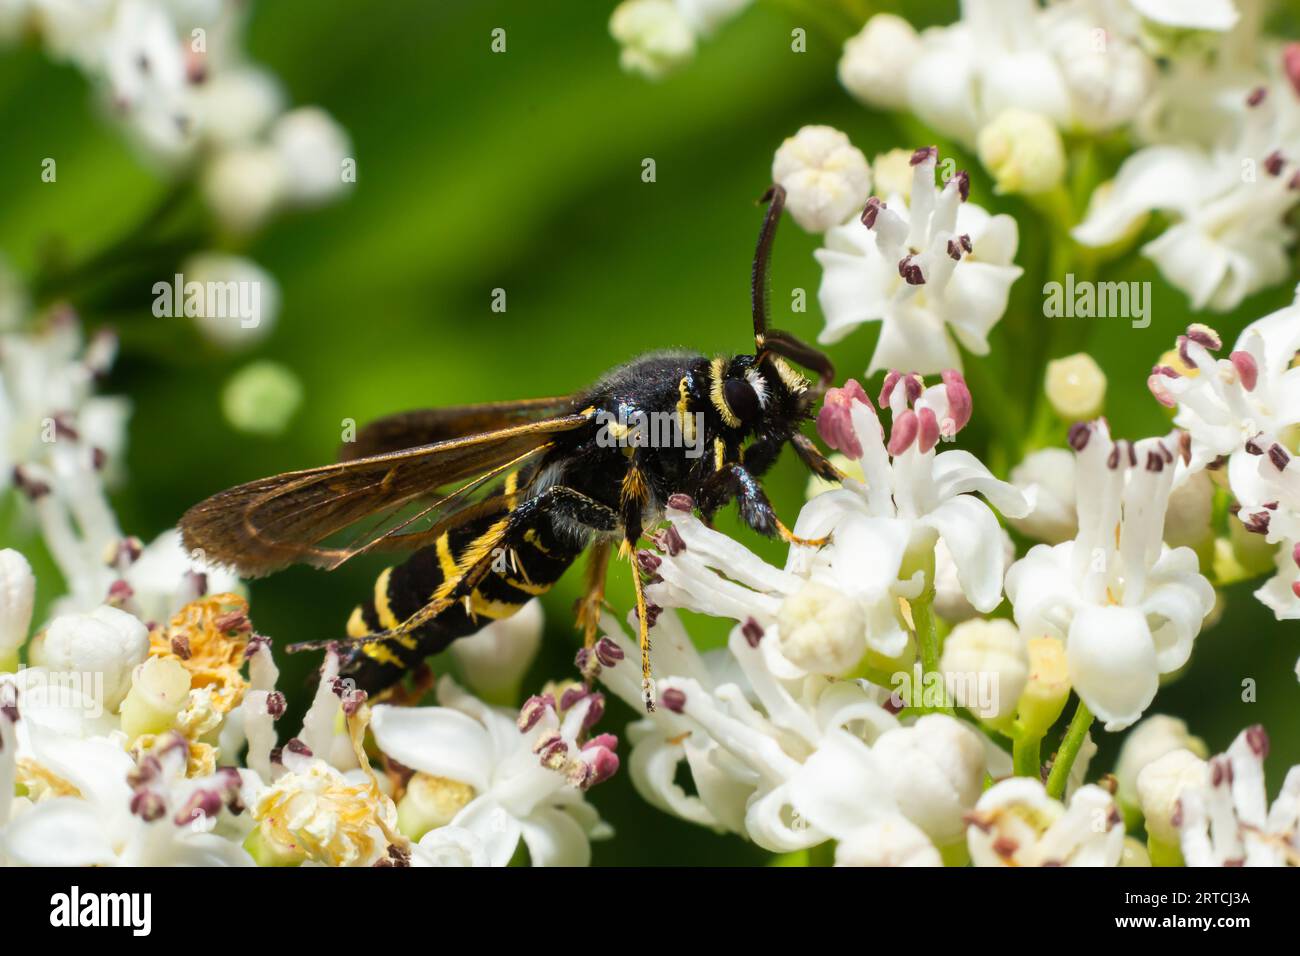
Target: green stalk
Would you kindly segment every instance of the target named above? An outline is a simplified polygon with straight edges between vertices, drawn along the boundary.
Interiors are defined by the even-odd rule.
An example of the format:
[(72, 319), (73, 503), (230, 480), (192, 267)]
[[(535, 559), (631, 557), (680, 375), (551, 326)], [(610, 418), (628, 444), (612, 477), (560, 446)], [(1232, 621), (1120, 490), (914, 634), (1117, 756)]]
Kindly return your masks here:
[(1086, 737), (1094, 718), (1084, 702), (1080, 699), (1052, 766), (1046, 785), (1048, 795), (1057, 799), (1063, 798), (1071, 769)]
[(1013, 739), (1013, 771), (1015, 775), (1041, 779), (1041, 737), (1017, 732)]
[[(940, 652), (936, 621), (933, 611), (933, 591), (928, 589), (918, 599), (910, 604), (911, 613), (922, 665), (922, 694), (927, 683), (927, 676), (932, 673), (939, 673), (939, 662)], [(921, 706), (920, 713), (944, 713), (952, 716), (954, 712), (953, 708), (945, 705), (938, 707)]]

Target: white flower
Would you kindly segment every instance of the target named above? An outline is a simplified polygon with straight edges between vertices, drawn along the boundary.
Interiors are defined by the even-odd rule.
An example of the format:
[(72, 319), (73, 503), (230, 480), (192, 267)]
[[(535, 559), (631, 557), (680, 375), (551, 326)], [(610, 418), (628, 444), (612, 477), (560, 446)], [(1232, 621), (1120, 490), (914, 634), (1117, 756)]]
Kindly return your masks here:
[(621, 45), (620, 64), (624, 70), (640, 73), (652, 79), (658, 79), (695, 56), (696, 38), (688, 20), (673, 0), (625, 0), (612, 13), (609, 23), (610, 34)]
[(1295, 236), (1286, 222), (1287, 213), (1300, 199), (1300, 170), (1294, 162), (1296, 143), (1285, 139), (1276, 119), (1281, 109), (1272, 100), (1296, 95), (1287, 88), (1258, 88), (1243, 105), (1242, 132), (1213, 149), (1192, 145), (1154, 145), (1132, 154), (1122, 165), (1111, 188), (1095, 192), (1086, 218), (1071, 233), (1084, 246), (1109, 247), (1130, 237), (1152, 210), (1169, 214), (1174, 225), (1141, 248), (1168, 281), (1187, 294), (1194, 310), (1232, 311), (1247, 296), (1284, 280), (1291, 273), (1287, 251)]
[(35, 580), (29, 564), (24, 556), (14, 549), (0, 549), (0, 672), (17, 670), (20, 649), (26, 641), (32, 617), (35, 588)]
[(1051, 544), (1058, 544), (1074, 537), (1078, 529), (1075, 507), (1075, 462), (1073, 454), (1068, 449), (1046, 448), (1029, 453), (1010, 473), (1011, 483), (1022, 491), (1032, 507), (1029, 513), (1021, 518), (1009, 517), (1010, 523), (1024, 535)]
[(201, 554), (189, 553), (184, 549), (179, 531), (173, 528), (163, 532), (130, 561), (130, 556), (137, 553), (134, 548), (127, 548), (123, 559), (128, 561), (122, 575), (130, 593), (123, 603), (145, 623), (162, 623), (167, 621), (187, 603), (206, 594), (246, 593), (240, 581), (229, 569), (209, 563)]
[(450, 650), (469, 686), (483, 697), (518, 699), (515, 695), (524, 676), (537, 654), (542, 639), (543, 617), (541, 603), (534, 599), (510, 617), (492, 622), (474, 634), (453, 642)]
[(1276, 541), (1300, 532), (1300, 527), (1288, 518), (1294, 509), (1264, 507), (1288, 498), (1290, 453), (1276, 440), (1300, 420), (1300, 370), (1291, 366), (1300, 344), (1300, 304), (1294, 304), (1252, 323), (1243, 331), (1229, 357), (1216, 360), (1212, 354), (1222, 348), (1219, 334), (1204, 325), (1193, 325), (1177, 340), (1181, 371), (1167, 364), (1155, 366), (1147, 383), (1160, 403), (1179, 409), (1174, 423), (1186, 430), (1190, 441), (1190, 469), (1195, 470), (1215, 463), (1226, 455), (1228, 481), (1242, 508), (1240, 516), (1246, 527)]
[(1138, 782), (1140, 773), (1148, 766), (1173, 750), (1187, 749), (1202, 758), (1208, 755), (1208, 749), (1201, 739), (1190, 734), (1185, 721), (1171, 716), (1156, 714), (1144, 718), (1126, 735), (1114, 772), (1118, 785), (1116, 796), (1123, 807), (1138, 807)]
[(1077, 452), (1079, 533), (1074, 540), (1051, 547), (1039, 544), (1007, 572), (1006, 587), (1018, 625), (1028, 636), (1049, 635), (1065, 640), (1071, 680), (1082, 701), (1113, 731), (1132, 725), (1152, 702), (1160, 675), (1180, 668), (1189, 658), (1193, 641), (1214, 604), (1214, 590), (1199, 572), (1196, 554), (1188, 548), (1169, 549), (1161, 543), (1165, 513), (1175, 473), (1175, 456), (1163, 439), (1152, 438), (1135, 443), (1111, 440), (1105, 422), (1100, 421), (1073, 427), (1070, 442)]
[[(238, 843), (214, 831), (242, 808), (243, 781), (237, 772), (226, 769), (206, 778), (185, 778), (188, 745), (177, 735), (137, 764), (117, 740), (101, 737), (76, 739), (19, 718), (17, 728), (27, 741), (0, 751), (0, 765), (12, 760), (17, 749), (21, 773), (27, 776), (29, 797), (15, 801), (8, 815), (0, 802), (0, 860), (28, 866), (249, 866), (253, 862)], [(5, 731), (12, 718), (0, 713), (0, 731), (7, 746), (15, 740)], [(0, 768), (0, 783), (7, 783), (5, 798), (13, 793), (12, 783)], [(24, 705), (21, 697), (13, 706), (20, 715)]]
[(231, 148), (251, 141), (263, 134), (283, 108), (284, 94), (278, 80), (268, 71), (252, 66), (236, 66), (227, 70), (221, 70), (194, 89), (192, 95), (198, 133), (221, 148)]
[[(208, 296), (204, 295), (199, 313), (193, 318), (206, 339), (222, 348), (232, 350), (248, 348), (266, 338), (274, 327), (280, 305), (280, 291), (274, 277), (256, 263), (244, 257), (208, 250), (192, 256), (182, 263), (181, 272), (187, 285), (193, 281), (206, 289), (210, 285), (219, 287), (226, 298), (213, 302), (213, 314), (208, 313)], [(251, 308), (248, 313), (242, 311), (245, 304)]]
[[(882, 705), (888, 692), (856, 682), (804, 676), (782, 660), (772, 637), (753, 622), (733, 628), (726, 651), (700, 656), (671, 610), (660, 614), (654, 631), (656, 667), (671, 676), (659, 680), (659, 708), (628, 730), (634, 747), (629, 761), (634, 785), (653, 804), (693, 822), (741, 833), (768, 850), (782, 852), (814, 846), (837, 834), (841, 823), (847, 833), (881, 813), (897, 815), (890, 792), (865, 745), (899, 723)], [(642, 707), (640, 671), (623, 660), (637, 652), (618, 625), (606, 614), (601, 626), (617, 657), (608, 656), (600, 679), (631, 706)], [(675, 780), (679, 764), (685, 760), (689, 766), (696, 794), (688, 795)], [(799, 775), (811, 802), (799, 803), (793, 788)], [(818, 781), (824, 773), (840, 780), (831, 790)], [(865, 790), (856, 787), (859, 776), (868, 781)], [(836, 831), (820, 829), (818, 818)], [(828, 818), (817, 812), (829, 805)]]
[(57, 618), (33, 641), (30, 651), (32, 663), (58, 673), (103, 675), (103, 705), (108, 711), (115, 711), (130, 688), (132, 671), (144, 660), (149, 648), (148, 630), (137, 618), (119, 609), (105, 605), (88, 613), (65, 615)]
[(1124, 829), (1121, 817), (1110, 794), (1099, 786), (1087, 785), (1076, 790), (1067, 807), (1048, 796), (1041, 781), (1026, 777), (1015, 777), (1000, 782), (984, 792), (976, 804), (967, 836), (971, 858), (976, 866), (1118, 866), (1123, 849)]
[(786, 189), (786, 207), (799, 225), (809, 232), (823, 232), (842, 223), (865, 202), (871, 191), (871, 172), (865, 156), (852, 144), (844, 133), (829, 126), (804, 126), (795, 136), (787, 138), (775, 153), (772, 169), (772, 180)]
[(604, 832), (594, 811), (585, 801), (582, 788), (607, 777), (617, 765), (607, 734), (582, 744), (580, 737), (600, 711), (599, 696), (581, 695), (580, 700), (558, 702), (564, 713), (561, 721), (555, 700), (536, 698), (527, 703), (517, 722), (513, 714), (484, 705), (444, 677), (438, 684), (439, 707), (396, 707), (381, 704), (374, 708), (373, 731), (379, 749), (409, 768), (472, 786), (475, 796), (453, 819), (450, 825), (471, 832), (481, 841), (491, 866), (506, 866), (522, 838), (534, 866), (586, 865), (590, 858), (589, 839)]
[(1257, 725), (1241, 732), (1225, 753), (1210, 760), (1208, 778), (1199, 786), (1188, 786), (1179, 799), (1178, 825), (1183, 855), (1188, 866), (1300, 866), (1300, 766), (1291, 767), (1272, 806), (1268, 807), (1263, 764), (1270, 743), (1264, 729)]
[(1067, 168), (1064, 146), (1057, 128), (1042, 114), (1010, 106), (997, 114), (980, 131), (977, 138), (977, 147), (982, 164), (993, 175), (999, 192), (1032, 195), (1048, 193), (1061, 184)]
[(869, 19), (859, 33), (845, 42), (838, 68), (839, 79), (847, 90), (866, 105), (881, 109), (903, 109), (907, 104), (907, 77), (911, 67), (921, 52), (921, 43), (914, 28), (905, 20), (893, 14), (876, 14)]
[(1012, 263), (1019, 240), (1015, 220), (1005, 215), (993, 216), (966, 201), (970, 182), (965, 172), (958, 172), (939, 191), (934, 184), (938, 150), (927, 148), (913, 154), (913, 185), (909, 202), (897, 196), (869, 199), (863, 217), (827, 231), (824, 248), (815, 253), (824, 270), (818, 296), (827, 321), (818, 341), (829, 344), (840, 340), (861, 322), (880, 321), (883, 327), (867, 373), (884, 368), (912, 369), (924, 375), (961, 366), (961, 359), (948, 328), (966, 349), (977, 355), (988, 354), (987, 336), (1006, 309), (1010, 287), (1023, 271)]

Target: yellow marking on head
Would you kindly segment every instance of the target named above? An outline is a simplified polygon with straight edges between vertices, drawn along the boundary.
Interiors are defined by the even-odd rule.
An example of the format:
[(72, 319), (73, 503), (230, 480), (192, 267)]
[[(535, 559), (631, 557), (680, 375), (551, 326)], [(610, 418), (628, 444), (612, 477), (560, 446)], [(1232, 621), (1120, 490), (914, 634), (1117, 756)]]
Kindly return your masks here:
[(362, 645), (362, 653), (380, 663), (397, 667), (403, 667), (404, 665), (400, 658), (381, 641)]
[(690, 408), (690, 398), (688, 377), (684, 376), (679, 380), (679, 398), (676, 409), (683, 438), (686, 444), (691, 445), (695, 443), (695, 420)]
[(776, 355), (770, 355), (769, 359), (778, 376), (789, 392), (796, 395), (805, 391), (810, 387), (809, 381), (802, 375), (795, 370), (782, 358)]
[(724, 391), (725, 376), (727, 361), (724, 357), (718, 357), (712, 360), (710, 367), (710, 383), (709, 390), (710, 400), (727, 426), (734, 428), (739, 427), (741, 423), (726, 401)]
[(720, 471), (726, 463), (726, 446), (724, 441), (720, 438), (715, 438), (714, 446), (715, 460), (715, 471)]
[(393, 568), (388, 567), (377, 578), (374, 585), (374, 605), (381, 628), (385, 630), (391, 630), (397, 627), (400, 623), (390, 608), (388, 596), (388, 586)]
[(348, 620), (346, 632), (349, 637), (362, 637), (369, 633), (369, 629), (365, 621), (362, 607), (358, 605), (353, 610)]

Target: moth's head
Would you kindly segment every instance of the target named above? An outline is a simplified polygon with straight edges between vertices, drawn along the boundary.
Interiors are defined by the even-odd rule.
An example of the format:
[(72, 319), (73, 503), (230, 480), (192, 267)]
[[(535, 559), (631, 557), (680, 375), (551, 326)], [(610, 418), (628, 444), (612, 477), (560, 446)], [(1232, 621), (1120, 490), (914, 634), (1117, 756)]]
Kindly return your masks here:
[(716, 358), (711, 364), (709, 372), (709, 393), (711, 404), (726, 426), (752, 433), (794, 425), (808, 416), (815, 396), (809, 381), (781, 357), (770, 352), (762, 355), (737, 355), (730, 359)]

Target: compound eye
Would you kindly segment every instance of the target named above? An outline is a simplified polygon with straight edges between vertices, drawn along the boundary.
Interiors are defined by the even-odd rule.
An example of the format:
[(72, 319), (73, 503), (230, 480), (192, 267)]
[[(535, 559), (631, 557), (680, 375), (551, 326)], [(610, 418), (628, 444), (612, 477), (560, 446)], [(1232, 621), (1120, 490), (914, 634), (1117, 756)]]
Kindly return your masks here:
[(724, 385), (724, 395), (727, 405), (738, 418), (746, 422), (753, 421), (759, 417), (761, 410), (759, 399), (754, 389), (746, 380), (733, 378), (726, 381)]

